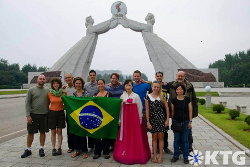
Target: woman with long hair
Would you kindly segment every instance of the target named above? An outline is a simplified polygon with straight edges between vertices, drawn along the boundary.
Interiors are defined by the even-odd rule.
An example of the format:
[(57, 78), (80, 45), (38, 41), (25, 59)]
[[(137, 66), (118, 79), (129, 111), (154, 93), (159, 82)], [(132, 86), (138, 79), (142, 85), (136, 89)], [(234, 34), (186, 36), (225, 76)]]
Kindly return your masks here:
[[(162, 156), (164, 144), (164, 133), (167, 129), (166, 128), (169, 124), (169, 110), (168, 105), (166, 99), (162, 93), (161, 89), (161, 85), (158, 81), (154, 81), (152, 84), (152, 93), (148, 94), (145, 98), (146, 112), (147, 125), (148, 131), (152, 133), (152, 139), (153, 155), (152, 162), (157, 163), (155, 162), (162, 163)], [(159, 141), (159, 146), (160, 154), (158, 160), (157, 159), (157, 154), (156, 156), (157, 148), (157, 138)]]

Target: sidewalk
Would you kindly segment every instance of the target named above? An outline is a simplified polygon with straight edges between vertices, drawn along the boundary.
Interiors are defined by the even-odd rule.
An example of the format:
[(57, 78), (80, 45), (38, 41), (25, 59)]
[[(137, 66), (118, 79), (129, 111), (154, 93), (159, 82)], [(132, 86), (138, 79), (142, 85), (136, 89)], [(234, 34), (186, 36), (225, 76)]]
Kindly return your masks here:
[[(50, 134), (48, 132), (45, 147), (45, 157), (40, 158), (38, 154), (39, 144), (39, 136), (40, 135), (36, 134), (32, 147), (32, 156), (22, 159), (20, 157), (26, 147), (26, 135), (16, 138), (0, 144), (0, 167), (49, 167), (54, 167), (58, 166), (65, 167), (81, 166), (86, 167), (123, 167), (128, 165), (121, 164), (117, 162), (113, 159), (111, 153), (111, 158), (107, 160), (102, 157), (96, 160), (93, 160), (93, 152), (90, 153), (88, 158), (83, 160), (81, 156), (75, 158), (71, 158), (71, 154), (67, 153), (67, 144), (66, 129), (64, 129), (63, 132), (64, 139), (62, 148), (63, 154), (59, 156), (51, 156), (51, 149)], [(206, 120), (202, 117), (198, 117), (194, 119), (192, 124), (193, 128), (194, 146), (194, 150), (198, 150), (205, 155), (205, 151), (233, 151), (233, 153), (236, 151), (240, 151), (239, 147), (240, 148), (249, 153), (249, 150), (230, 137), (222, 131), (219, 132), (215, 130), (216, 128), (213, 124), (209, 125)], [(192, 165), (184, 165), (182, 155), (180, 160), (175, 163), (171, 164), (170, 160), (173, 156), (165, 153), (163, 155), (163, 164), (152, 163), (150, 159), (145, 165), (136, 164), (131, 166), (154, 167), (187, 166), (194, 166)], [(173, 132), (169, 130), (169, 148), (173, 151)], [(224, 166), (223, 163), (223, 157), (220, 153), (215, 157), (220, 166)], [(247, 155), (243, 155), (245, 158), (245, 166), (250, 166), (250, 159)], [(232, 161), (232, 155), (229, 155), (229, 164), (225, 166), (236, 166)], [(211, 161), (209, 165), (205, 165), (204, 161), (198, 166), (215, 166)], [(150, 147), (152, 142), (151, 136), (148, 132)], [(239, 156), (237, 159), (240, 160)]]

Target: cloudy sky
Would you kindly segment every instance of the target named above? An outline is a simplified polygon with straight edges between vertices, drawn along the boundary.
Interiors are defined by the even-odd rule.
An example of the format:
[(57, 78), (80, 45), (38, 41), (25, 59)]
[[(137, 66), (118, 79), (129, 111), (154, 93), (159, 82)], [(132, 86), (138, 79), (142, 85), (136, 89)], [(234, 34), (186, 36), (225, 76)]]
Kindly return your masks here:
[[(151, 0), (123, 0), (127, 7), (127, 18), (140, 22), (145, 23), (145, 17), (149, 12), (154, 14), (156, 22), (154, 25), (154, 33), (156, 34), (168, 43), (184, 56), (198, 68), (208, 68), (209, 63), (224, 58), (225, 54), (243, 51), (250, 49), (250, 0), (159, 0), (155, 1)], [(20, 66), (30, 63), (39, 66), (45, 66), (50, 67), (62, 56), (77, 42), (86, 35), (85, 18), (91, 15), (97, 24), (112, 18), (110, 7), (116, 1), (112, 0), (9, 0), (0, 0), (0, 58), (6, 59), (11, 63), (19, 63)], [(120, 70), (125, 74), (131, 74), (136, 68), (147, 74), (151, 80), (154, 78), (154, 70), (143, 41), (141, 34), (119, 26), (99, 36), (91, 67), (93, 69), (105, 70), (114, 69)]]

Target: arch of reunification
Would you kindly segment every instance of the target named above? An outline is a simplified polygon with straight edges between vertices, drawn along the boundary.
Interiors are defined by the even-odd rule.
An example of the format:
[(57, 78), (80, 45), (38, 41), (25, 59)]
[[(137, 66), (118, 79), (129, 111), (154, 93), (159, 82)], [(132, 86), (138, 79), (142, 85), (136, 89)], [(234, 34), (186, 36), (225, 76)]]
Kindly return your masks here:
[(155, 22), (154, 16), (152, 13), (148, 13), (145, 19), (146, 23), (142, 23), (126, 18), (127, 10), (126, 6), (122, 1), (118, 1), (113, 4), (111, 8), (112, 18), (96, 25), (94, 25), (94, 19), (90, 16), (86, 18), (85, 26), (87, 27), (86, 36), (79, 41), (60, 58), (50, 69), (50, 71), (63, 71), (67, 73), (71, 73), (75, 76), (80, 76), (86, 79), (88, 75), (88, 73), (93, 57), (97, 43), (98, 35), (105, 33), (111, 29), (115, 29), (118, 25), (122, 25), (124, 28), (128, 28), (133, 31), (140, 32), (142, 35), (150, 60), (153, 64), (155, 71), (162, 71), (164, 74), (164, 78), (168, 81), (175, 80), (178, 69), (197, 69), (196, 67), (177, 51), (166, 42), (155, 34), (153, 31), (153, 26)]

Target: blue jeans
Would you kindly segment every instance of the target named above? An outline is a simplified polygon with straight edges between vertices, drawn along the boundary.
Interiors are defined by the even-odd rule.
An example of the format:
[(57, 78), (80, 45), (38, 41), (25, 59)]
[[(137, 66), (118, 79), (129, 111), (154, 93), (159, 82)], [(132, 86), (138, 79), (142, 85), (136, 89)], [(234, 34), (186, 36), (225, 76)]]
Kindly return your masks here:
[[(180, 146), (181, 139), (182, 137), (183, 149), (183, 158), (186, 159), (188, 158), (189, 154), (189, 144), (188, 139), (189, 131), (188, 127), (189, 121), (185, 121), (184, 124), (184, 131), (182, 132), (175, 132), (174, 130), (174, 157), (179, 158), (180, 152), (179, 148)], [(173, 120), (175, 122), (180, 123), (179, 121)]]

